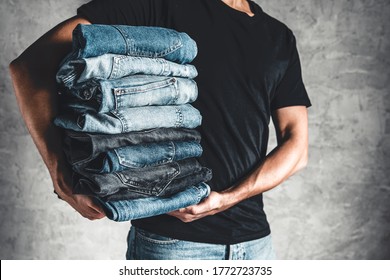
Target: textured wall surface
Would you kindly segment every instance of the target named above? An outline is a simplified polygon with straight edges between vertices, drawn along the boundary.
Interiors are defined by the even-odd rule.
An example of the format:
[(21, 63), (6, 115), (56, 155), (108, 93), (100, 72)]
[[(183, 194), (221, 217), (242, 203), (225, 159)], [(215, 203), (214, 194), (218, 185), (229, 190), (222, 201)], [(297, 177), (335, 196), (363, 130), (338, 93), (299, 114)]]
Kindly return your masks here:
[[(390, 33), (388, 22), (390, 15), (390, 2), (386, 0), (341, 0), (337, 1), (305, 0), (296, 1), (278, 0), (268, 1), (257, 1), (266, 12), (286, 23), (296, 34), (302, 63), (304, 80), (313, 104), (309, 111), (310, 125), (310, 154), (308, 167), (265, 195), (266, 210), (272, 228), (274, 244), (280, 259), (390, 259), (390, 175), (390, 88), (389, 69)], [(0, 8), (0, 47), (2, 51), (0, 67), (1, 78), (0, 127), (1, 134), (0, 143), (0, 259), (124, 259), (128, 223), (115, 223), (105, 220), (92, 222), (84, 219), (52, 193), (52, 186), (49, 175), (21, 119), (8, 74), (8, 63), (46, 31), (59, 22), (73, 15), (77, 7), (88, 1), (76, 0), (36, 0), (32, 1), (2, 0)], [(270, 148), (275, 144), (275, 138), (272, 134)]]

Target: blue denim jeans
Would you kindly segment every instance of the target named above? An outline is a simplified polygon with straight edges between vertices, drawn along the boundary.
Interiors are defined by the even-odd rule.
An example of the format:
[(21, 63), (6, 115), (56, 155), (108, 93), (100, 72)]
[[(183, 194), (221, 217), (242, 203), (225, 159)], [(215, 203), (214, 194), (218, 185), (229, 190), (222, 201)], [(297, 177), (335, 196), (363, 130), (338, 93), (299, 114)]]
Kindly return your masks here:
[[(120, 172), (101, 174), (97, 174), (86, 172), (74, 173), (73, 179), (74, 193), (81, 194), (91, 194), (101, 197), (105, 197), (116, 193), (122, 190), (126, 192), (127, 196), (133, 198), (138, 198), (144, 196), (162, 196), (174, 193), (189, 185), (188, 183), (178, 185), (172, 183), (174, 179), (183, 178), (192, 175), (196, 172), (200, 172), (205, 170), (211, 173), (208, 169), (201, 166), (196, 158), (190, 158), (179, 161), (167, 163), (161, 165), (138, 168), (126, 169)], [(201, 178), (198, 182), (205, 181), (206, 178)]]
[(153, 166), (194, 157), (200, 157), (203, 151), (201, 145), (197, 142), (193, 141), (189, 142), (176, 142), (171, 141), (167, 142), (160, 142), (156, 143), (135, 145), (122, 147), (104, 152), (91, 161), (81, 165), (74, 165), (72, 169), (101, 174), (107, 173), (118, 172), (131, 168), (143, 168), (149, 166)]
[(137, 107), (155, 105), (177, 105), (189, 103), (195, 101), (198, 95), (198, 89), (196, 84), (193, 80), (185, 78), (170, 77), (147, 75), (134, 75), (112, 80), (91, 80), (70, 89), (71, 94), (67, 93), (63, 94), (63, 102), (65, 106), (73, 109), (80, 112), (87, 111), (93, 111), (99, 113), (105, 113), (114, 110), (127, 107)]
[(161, 197), (165, 197), (173, 195), (180, 191), (184, 190), (189, 186), (197, 185), (202, 182), (206, 182), (210, 181), (212, 177), (212, 173), (210, 169), (204, 167), (199, 170), (193, 170), (193, 172), (184, 176), (185, 175), (179, 175), (167, 185), (165, 189), (158, 195), (145, 195), (145, 193), (134, 192), (134, 190), (129, 188), (125, 189), (122, 189), (115, 193), (101, 198), (104, 201), (116, 201), (121, 200), (136, 199), (146, 197), (154, 196)]
[(167, 237), (152, 233), (136, 227), (132, 226), (128, 236), (128, 247), (126, 255), (126, 259), (131, 260), (274, 260), (276, 257), (272, 244), (272, 240), (270, 235), (259, 239), (254, 240), (231, 245), (219, 244), (212, 244), (180, 240)]
[(108, 53), (135, 56), (141, 57), (162, 58), (183, 64), (191, 62), (195, 57), (197, 53), (197, 47), (195, 42), (185, 33), (181, 33), (174, 30), (160, 27), (133, 26), (121, 25), (105, 25), (97, 24), (85, 25), (79, 24), (73, 31), (73, 50), (77, 55), (78, 58), (96, 57)]
[(201, 124), (202, 117), (199, 111), (189, 104), (173, 106), (149, 106), (129, 108), (122, 108), (112, 111), (108, 114), (81, 113), (64, 114), (55, 118), (54, 123), (58, 126), (67, 129), (78, 131), (96, 133), (116, 134), (134, 131), (139, 131), (154, 128), (172, 127), (195, 128)]
[(163, 76), (180, 77), (192, 79), (198, 75), (196, 68), (192, 65), (184, 65), (168, 61), (168, 60), (160, 58), (152, 58), (128, 56), (111, 54), (106, 54), (96, 57), (78, 59), (75, 55), (75, 53), (71, 53), (62, 63), (57, 73), (56, 78), (58, 84), (67, 89), (71, 89), (80, 84), (92, 79), (103, 80), (110, 79), (116, 79), (131, 75), (137, 75), (141, 74)]
[(109, 219), (120, 222), (160, 215), (182, 208), (199, 203), (203, 199), (209, 195), (210, 191), (210, 187), (206, 183), (201, 183), (197, 185), (188, 187), (184, 190), (169, 197), (152, 197), (128, 200), (112, 201), (107, 202), (97, 199), (100, 203)]
[(94, 134), (65, 130), (65, 134), (63, 148), (68, 162), (72, 165), (81, 165), (86, 164), (108, 150), (135, 145), (143, 145), (147, 144), (171, 141), (179, 142), (180, 141), (184, 141), (200, 143), (201, 137), (200, 133), (194, 129), (176, 128), (156, 128), (154, 129), (117, 134)]

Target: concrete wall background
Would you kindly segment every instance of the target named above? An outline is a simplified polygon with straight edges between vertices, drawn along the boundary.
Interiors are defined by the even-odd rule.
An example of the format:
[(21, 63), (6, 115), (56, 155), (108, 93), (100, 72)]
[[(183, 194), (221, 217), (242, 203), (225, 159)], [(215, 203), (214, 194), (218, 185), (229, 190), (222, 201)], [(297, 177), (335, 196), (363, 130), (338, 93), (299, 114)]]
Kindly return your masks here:
[[(304, 80), (313, 104), (310, 110), (310, 160), (307, 168), (265, 195), (266, 210), (272, 227), (274, 244), (280, 259), (390, 259), (390, 175), (390, 96), (389, 69), (390, 33), (388, 22), (390, 15), (390, 2), (386, 0), (332, 0), (268, 1), (257, 1), (266, 12), (286, 23), (296, 34), (302, 63)], [(0, 145), (0, 259), (124, 259), (128, 223), (114, 223), (107, 220), (91, 222), (84, 219), (53, 194), (49, 175), (21, 119), (8, 74), (8, 63), (45, 32), (59, 22), (75, 14), (76, 7), (88, 1), (76, 0), (63, 1), (55, 0), (42, 1), (2, 0), (0, 8), (0, 48), (2, 52), (0, 67), (1, 82), (0, 123), (1, 138)], [(273, 134), (270, 146), (275, 145), (275, 138)]]

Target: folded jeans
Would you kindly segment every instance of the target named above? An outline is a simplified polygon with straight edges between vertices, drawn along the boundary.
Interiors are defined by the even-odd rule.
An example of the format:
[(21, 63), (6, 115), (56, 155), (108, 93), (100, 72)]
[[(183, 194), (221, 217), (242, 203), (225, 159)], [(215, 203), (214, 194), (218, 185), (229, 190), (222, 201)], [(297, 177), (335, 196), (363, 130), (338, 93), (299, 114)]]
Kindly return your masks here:
[(201, 124), (202, 117), (199, 111), (189, 104), (182, 105), (158, 106), (151, 106), (122, 108), (114, 110), (107, 114), (83, 113), (79, 113), (75, 112), (62, 115), (55, 117), (54, 124), (62, 128), (85, 132), (100, 133), (115, 134), (133, 131), (139, 131), (154, 128), (172, 127), (195, 128)]
[(104, 80), (118, 79), (126, 76), (143, 74), (146, 75), (151, 75), (171, 77), (179, 77), (193, 79), (198, 75), (197, 70), (193, 65), (187, 64), (185, 65), (172, 62), (162, 58), (153, 58), (129, 56), (125, 55), (107, 54), (95, 57), (85, 58), (77, 58), (76, 53), (70, 53), (63, 61), (58, 71), (56, 77), (57, 83), (65, 90), (69, 90), (91, 79)]
[(201, 136), (199, 132), (193, 129), (179, 128), (155, 128), (153, 129), (116, 134), (96, 134), (81, 132), (77, 132), (69, 130), (65, 130), (64, 144), (63, 147), (68, 162), (72, 165), (83, 165), (94, 159), (106, 151), (122, 147), (137, 145), (142, 145), (161, 142), (174, 141), (187, 141), (200, 143), (201, 139)]
[(210, 194), (210, 187), (205, 183), (201, 183), (195, 186), (191, 186), (180, 192), (169, 197), (152, 197), (135, 199), (105, 202), (96, 197), (97, 200), (103, 208), (108, 218), (114, 221), (120, 222), (149, 217), (163, 214), (193, 205), (197, 204), (200, 202)]

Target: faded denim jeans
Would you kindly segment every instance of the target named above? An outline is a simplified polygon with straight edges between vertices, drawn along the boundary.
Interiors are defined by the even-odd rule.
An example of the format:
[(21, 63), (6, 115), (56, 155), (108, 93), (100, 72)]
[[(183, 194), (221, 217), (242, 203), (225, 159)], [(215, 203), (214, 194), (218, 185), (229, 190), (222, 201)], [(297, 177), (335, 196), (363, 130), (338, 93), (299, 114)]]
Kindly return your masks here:
[(69, 90), (91, 79), (102, 80), (108, 80), (121, 78), (126, 76), (143, 74), (148, 75), (179, 77), (193, 79), (198, 75), (196, 68), (192, 65), (184, 65), (172, 62), (162, 58), (155, 58), (139, 57), (110, 54), (105, 54), (97, 57), (83, 58), (77, 58), (75, 53), (71, 53), (62, 63), (57, 73), (56, 78), (58, 84), (63, 87)]
[(200, 157), (203, 150), (199, 143), (194, 141), (186, 142), (176, 142), (171, 141), (167, 142), (162, 142), (127, 146), (118, 148), (104, 152), (94, 159), (86, 163), (79, 165), (74, 165), (73, 169), (87, 172), (104, 174), (105, 173), (119, 172), (131, 168), (140, 168), (162, 164), (194, 157)]
[[(101, 197), (107, 197), (120, 192), (122, 198), (125, 194), (127, 198), (137, 198), (145, 196), (165, 196), (180, 191), (184, 187), (191, 185), (188, 180), (193, 180), (198, 176), (193, 176), (197, 173), (200, 173), (201, 177), (197, 178), (198, 182), (207, 181), (211, 179), (211, 170), (201, 166), (196, 158), (191, 158), (159, 165), (140, 168), (125, 169), (124, 171), (102, 174), (98, 174), (87, 172), (74, 173), (73, 179), (74, 193), (78, 194), (95, 195)], [(183, 178), (187, 179), (172, 183), (175, 179), (182, 179)]]
[(198, 95), (198, 90), (197, 85), (193, 80), (185, 78), (170, 77), (146, 75), (134, 75), (112, 80), (91, 80), (74, 87), (70, 90), (71, 94), (67, 93), (63, 94), (63, 102), (65, 106), (72, 109), (80, 112), (87, 111), (93, 111), (99, 113), (104, 113), (127, 107), (137, 107), (155, 105), (177, 105), (189, 103), (195, 101)]
[(272, 260), (277, 259), (273, 248), (271, 234), (262, 238), (235, 244), (214, 244), (186, 241), (159, 235), (137, 227), (132, 226), (128, 235), (128, 249), (126, 255), (126, 259), (131, 260)]
[(184, 190), (169, 197), (152, 197), (128, 200), (114, 201), (105, 202), (97, 198), (109, 219), (120, 222), (160, 215), (182, 208), (197, 204), (203, 199), (207, 197), (210, 193), (210, 187), (205, 183), (201, 183), (197, 185), (188, 187)]
[(183, 64), (191, 62), (195, 57), (197, 53), (197, 47), (195, 41), (190, 38), (186, 33), (181, 33), (174, 30), (160, 27), (133, 26), (121, 25), (109, 25), (93, 24), (87, 25), (79, 24), (73, 31), (73, 50), (77, 55), (78, 58), (96, 57), (108, 53), (132, 56), (156, 58), (164, 58), (171, 61)]
[(129, 108), (122, 108), (114, 110), (107, 114), (81, 113), (70, 113), (58, 116), (54, 121), (55, 125), (67, 129), (85, 132), (115, 134), (133, 131), (139, 131), (154, 128), (172, 127), (195, 128), (201, 124), (202, 117), (199, 111), (189, 104), (173, 106), (149, 106)]
[(184, 141), (200, 143), (201, 139), (200, 133), (196, 130), (183, 128), (156, 128), (154, 129), (117, 134), (95, 134), (71, 131), (72, 130), (65, 130), (64, 144), (63, 148), (68, 162), (72, 165), (81, 165), (86, 164), (100, 155), (101, 153), (118, 148), (135, 145), (142, 145), (161, 142), (174, 141)]

